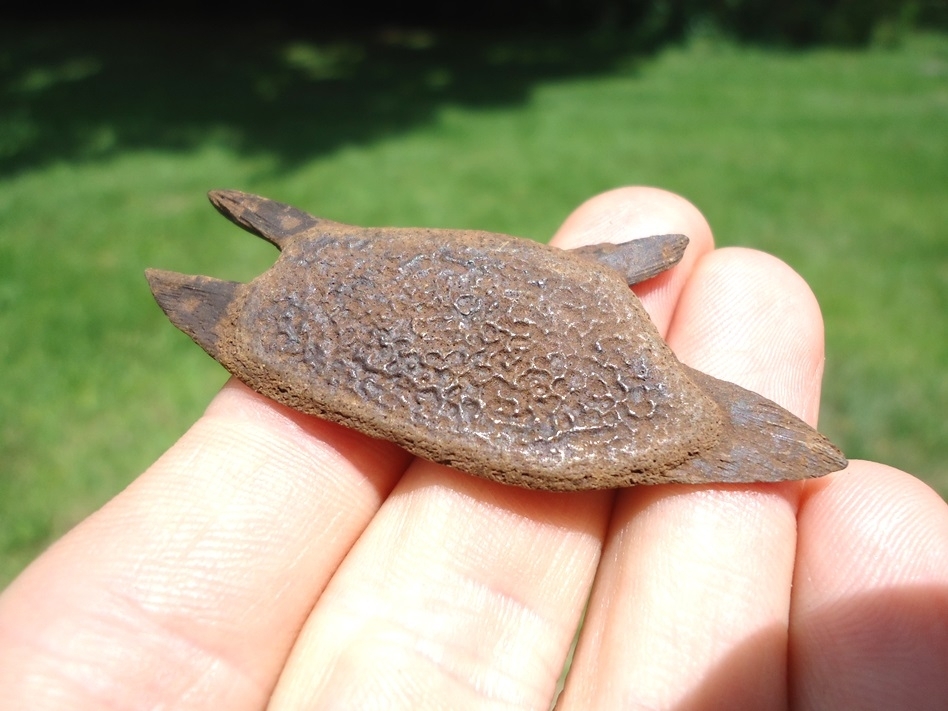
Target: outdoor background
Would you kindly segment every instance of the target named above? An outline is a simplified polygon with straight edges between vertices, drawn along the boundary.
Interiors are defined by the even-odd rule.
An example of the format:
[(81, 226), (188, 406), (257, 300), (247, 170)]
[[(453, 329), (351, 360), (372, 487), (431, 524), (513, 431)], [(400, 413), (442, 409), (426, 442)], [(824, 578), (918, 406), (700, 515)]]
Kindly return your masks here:
[(205, 200), (209, 188), (234, 188), (265, 195), (332, 219), (355, 224), (478, 228), (546, 240), (574, 207), (598, 192), (629, 184), (655, 185), (681, 193), (705, 212), (720, 245), (744, 245), (774, 253), (807, 278), (822, 305), (827, 331), (827, 362), (820, 427), (853, 458), (871, 458), (911, 471), (948, 496), (948, 109), (948, 35), (906, 11), (860, 24), (833, 20), (772, 26), (721, 16), (625, 17), (606, 1), (596, 17), (563, 18), (534, 29), (525, 20), (458, 31), (457, 18), (442, 18), (427, 29), (418, 21), (316, 31), (267, 21), (181, 27), (158, 22), (0, 23), (0, 589), (49, 543), (119, 491), (183, 433), (226, 379), (225, 372), (161, 315), (142, 276), (148, 266), (246, 281), (269, 267), (277, 252), (220, 217)]

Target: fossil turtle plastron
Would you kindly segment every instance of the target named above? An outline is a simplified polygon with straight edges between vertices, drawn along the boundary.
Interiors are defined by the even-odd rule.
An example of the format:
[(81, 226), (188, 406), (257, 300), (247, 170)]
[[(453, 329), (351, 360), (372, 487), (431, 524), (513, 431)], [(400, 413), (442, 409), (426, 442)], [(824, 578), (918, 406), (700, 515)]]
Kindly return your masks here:
[(669, 268), (680, 259), (688, 240), (680, 235), (655, 236), (618, 245), (599, 245), (566, 251), (522, 239), (487, 232), (397, 228), (362, 228), (320, 219), (290, 206), (235, 191), (214, 191), (209, 196), (216, 208), (236, 224), (276, 245), (282, 253), (272, 268), (247, 284), (151, 269), (146, 274), (156, 300), (172, 322), (246, 385), (278, 402), (396, 443), (419, 456), (504, 483), (544, 490), (584, 490), (641, 484), (776, 481), (819, 476), (846, 467), (845, 457), (823, 435), (768, 399), (685, 366), (675, 357), (628, 286)]

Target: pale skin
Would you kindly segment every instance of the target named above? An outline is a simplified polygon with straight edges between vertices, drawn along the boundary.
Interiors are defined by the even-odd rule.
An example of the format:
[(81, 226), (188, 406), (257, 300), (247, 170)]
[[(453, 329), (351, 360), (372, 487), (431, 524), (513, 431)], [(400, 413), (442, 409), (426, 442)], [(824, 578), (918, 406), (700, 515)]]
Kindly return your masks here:
[[(44, 553), (0, 597), (0, 709), (174, 709), (548, 709), (586, 603), (588, 609), (559, 709), (944, 709), (948, 703), (948, 507), (929, 487), (903, 472), (873, 462), (853, 461), (847, 470), (805, 483), (734, 486), (663, 486), (556, 495), (510, 488), (412, 458), (396, 447), (274, 404), (232, 380), (184, 437), (128, 488)], [(660, 330), (683, 362), (760, 392), (815, 425), (824, 357), (821, 315), (808, 286), (782, 262), (743, 248), (714, 250), (710, 228), (695, 207), (673, 194), (647, 188), (625, 188), (598, 196), (576, 209), (553, 241), (562, 247), (679, 231), (692, 239), (684, 258), (673, 270), (635, 288)]]

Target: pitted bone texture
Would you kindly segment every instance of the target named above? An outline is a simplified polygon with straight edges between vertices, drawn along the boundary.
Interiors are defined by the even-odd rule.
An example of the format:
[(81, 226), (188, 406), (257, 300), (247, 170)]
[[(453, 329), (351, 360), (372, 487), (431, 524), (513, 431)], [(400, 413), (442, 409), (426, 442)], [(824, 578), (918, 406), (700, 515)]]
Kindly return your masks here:
[(449, 242), (412, 230), (363, 231), (302, 239), (286, 247), (275, 267), (251, 283), (239, 308), (237, 358), (247, 369), (266, 362), (268, 373), (253, 376), (267, 379), (265, 393), (304, 411), (335, 419), (400, 443), (432, 459), (506, 481), (540, 470), (562, 482), (602, 475), (602, 468), (630, 477), (669, 468), (715, 440), (721, 421), (715, 404), (679, 372), (678, 364), (621, 278), (611, 270), (533, 242), (485, 233), (469, 233)]
[(688, 242), (684, 235), (658, 235), (617, 245), (594, 245), (567, 252), (504, 235), (468, 231), (353, 227), (312, 216), (291, 206), (237, 191), (213, 191), (210, 200), (224, 216), (283, 250), (275, 266), (249, 284), (156, 270), (145, 271), (155, 298), (172, 321), (238, 378), (258, 392), (284, 404), (400, 444), (414, 454), (508, 484), (548, 490), (579, 490), (665, 482), (692, 483), (774, 481), (820, 476), (847, 466), (844, 455), (815, 429), (763, 396), (687, 367), (673, 356), (628, 285), (650, 277), (678, 262)]

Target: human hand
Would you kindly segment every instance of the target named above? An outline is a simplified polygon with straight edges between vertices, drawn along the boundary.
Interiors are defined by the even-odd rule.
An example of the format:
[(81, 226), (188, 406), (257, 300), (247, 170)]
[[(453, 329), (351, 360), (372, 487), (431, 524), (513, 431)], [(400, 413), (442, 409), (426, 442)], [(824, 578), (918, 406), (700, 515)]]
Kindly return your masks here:
[[(132, 485), (43, 554), (0, 597), (0, 708), (301, 708), (548, 708), (586, 602), (589, 609), (559, 708), (945, 708), (948, 693), (948, 506), (918, 479), (867, 461), (819, 480), (783, 484), (637, 487), (619, 491), (555, 494), (509, 488), (410, 457), (397, 447), (279, 406), (232, 380), (188, 433)], [(669, 193), (641, 188), (608, 192), (579, 207), (555, 237), (560, 247), (680, 231), (692, 239), (681, 265), (636, 289), (668, 343), (685, 363), (760, 392), (813, 424), (817, 414), (823, 357), (822, 324), (817, 305), (805, 284), (782, 263), (761, 253), (736, 249), (714, 250), (708, 225), (692, 206)]]

